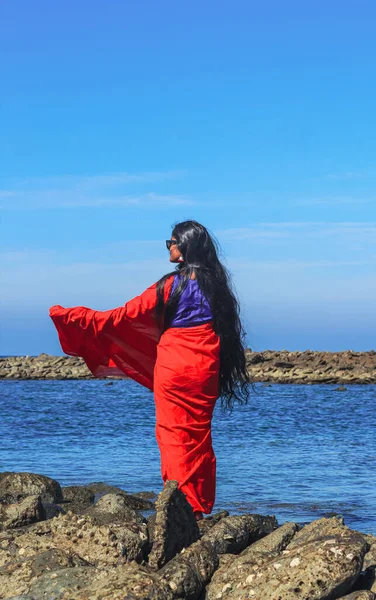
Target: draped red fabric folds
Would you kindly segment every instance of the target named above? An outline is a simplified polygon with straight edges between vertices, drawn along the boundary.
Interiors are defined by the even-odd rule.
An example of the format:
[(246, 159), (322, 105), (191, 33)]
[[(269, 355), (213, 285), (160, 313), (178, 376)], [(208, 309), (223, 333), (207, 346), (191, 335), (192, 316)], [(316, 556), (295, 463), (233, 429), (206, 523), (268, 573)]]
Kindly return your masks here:
[[(156, 283), (139, 296), (131, 300), (121, 307), (106, 311), (96, 311), (86, 307), (63, 308), (59, 304), (50, 308), (50, 315), (57, 329), (62, 349), (66, 354), (82, 357), (95, 377), (126, 375), (154, 392), (156, 411), (156, 433), (161, 455), (162, 480), (176, 480), (195, 511), (210, 512), (214, 504), (215, 490), (215, 459), (211, 439), (211, 418), (218, 392), (219, 372), (219, 340), (210, 323), (193, 327), (167, 329), (161, 336), (155, 313), (157, 302)], [(170, 294), (173, 277), (165, 283), (165, 302)]]
[(219, 337), (214, 333), (211, 323), (194, 327), (167, 329), (162, 336), (158, 348), (158, 355), (155, 372), (156, 433), (161, 454), (162, 480), (177, 479), (182, 490), (195, 511), (207, 513), (211, 512), (215, 498), (215, 485), (216, 463), (211, 437), (211, 418), (218, 394), (219, 378)]

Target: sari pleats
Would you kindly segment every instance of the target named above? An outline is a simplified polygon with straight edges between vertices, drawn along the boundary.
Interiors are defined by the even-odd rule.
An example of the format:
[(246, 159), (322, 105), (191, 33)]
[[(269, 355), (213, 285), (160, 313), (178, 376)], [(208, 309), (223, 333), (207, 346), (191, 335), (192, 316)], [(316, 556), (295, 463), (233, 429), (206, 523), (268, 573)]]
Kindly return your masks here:
[(154, 393), (156, 408), (156, 435), (161, 455), (162, 477), (164, 481), (175, 479), (195, 511), (211, 513), (215, 498), (215, 484), (216, 462), (211, 436), (211, 421), (214, 407), (218, 396), (219, 378), (219, 337), (214, 333), (211, 323), (194, 327), (168, 329), (162, 336), (158, 346), (157, 358), (154, 374)]

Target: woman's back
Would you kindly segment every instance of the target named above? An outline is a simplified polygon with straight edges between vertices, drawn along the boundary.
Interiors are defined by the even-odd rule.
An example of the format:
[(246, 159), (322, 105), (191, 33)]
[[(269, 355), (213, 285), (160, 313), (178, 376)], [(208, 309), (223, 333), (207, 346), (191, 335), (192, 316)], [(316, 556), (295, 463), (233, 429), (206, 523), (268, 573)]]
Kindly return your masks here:
[[(170, 323), (170, 327), (189, 327), (205, 323), (212, 320), (213, 317), (211, 309), (208, 301), (200, 289), (198, 284), (197, 279), (189, 279), (181, 293), (176, 311)], [(181, 280), (181, 276), (175, 275), (171, 293), (173, 294)]]

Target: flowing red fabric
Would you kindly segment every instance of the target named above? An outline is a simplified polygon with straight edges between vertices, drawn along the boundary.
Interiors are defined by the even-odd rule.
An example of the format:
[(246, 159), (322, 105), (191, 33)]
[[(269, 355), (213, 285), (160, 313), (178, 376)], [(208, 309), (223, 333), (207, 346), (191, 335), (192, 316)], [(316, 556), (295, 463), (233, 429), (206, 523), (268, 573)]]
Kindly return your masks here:
[[(55, 324), (63, 351), (67, 354), (82, 357), (95, 377), (116, 376), (128, 376), (149, 389), (153, 390), (154, 369), (160, 332), (155, 315), (157, 300), (156, 283), (139, 295), (128, 302), (124, 306), (106, 311), (97, 311), (84, 307), (64, 308), (59, 305), (51, 307), (50, 316)], [(165, 290), (165, 300), (170, 294), (173, 278), (166, 281)]]
[[(193, 327), (167, 329), (161, 337), (155, 314), (157, 302), (156, 283), (139, 296), (131, 300), (121, 307), (106, 311), (95, 311), (86, 307), (63, 308), (59, 304), (50, 308), (50, 315), (57, 329), (62, 349), (66, 354), (82, 357), (95, 377), (126, 375), (154, 392), (156, 411), (156, 434), (161, 456), (162, 480), (176, 480), (195, 511), (211, 513), (215, 497), (215, 459), (211, 439), (211, 418), (218, 394), (219, 380), (219, 340), (210, 323)], [(165, 302), (169, 296), (173, 277), (165, 283)]]

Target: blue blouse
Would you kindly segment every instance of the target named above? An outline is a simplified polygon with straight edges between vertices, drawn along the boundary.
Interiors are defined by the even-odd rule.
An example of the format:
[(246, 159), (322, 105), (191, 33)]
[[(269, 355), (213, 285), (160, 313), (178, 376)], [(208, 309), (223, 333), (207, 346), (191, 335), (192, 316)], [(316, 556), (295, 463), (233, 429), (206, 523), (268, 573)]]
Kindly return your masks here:
[[(213, 318), (212, 312), (208, 301), (200, 289), (196, 279), (190, 279), (187, 283), (186, 287), (183, 289), (175, 315), (170, 323), (170, 327), (188, 327), (198, 325), (212, 320)], [(177, 288), (180, 278), (179, 274), (174, 278), (171, 293)]]

